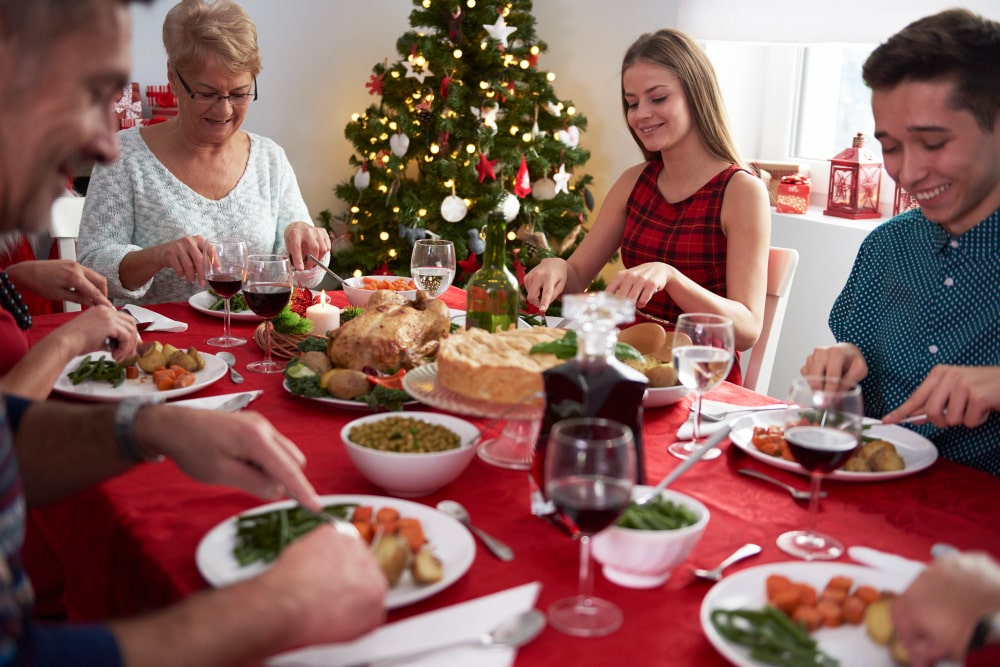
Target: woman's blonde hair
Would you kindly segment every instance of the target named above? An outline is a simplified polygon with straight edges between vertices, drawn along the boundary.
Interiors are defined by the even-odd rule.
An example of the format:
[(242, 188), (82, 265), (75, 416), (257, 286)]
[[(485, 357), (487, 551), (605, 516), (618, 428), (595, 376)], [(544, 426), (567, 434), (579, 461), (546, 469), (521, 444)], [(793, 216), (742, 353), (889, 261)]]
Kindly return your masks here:
[[(695, 125), (707, 150), (715, 157), (746, 168), (735, 146), (728, 126), (724, 104), (714, 70), (706, 54), (694, 40), (684, 33), (673, 29), (662, 29), (654, 33), (643, 34), (629, 47), (623, 59), (621, 74), (638, 61), (665, 67), (675, 74), (680, 81)], [(647, 161), (660, 161), (663, 157), (658, 153), (649, 153), (630, 126), (629, 130)], [(629, 103), (625, 99), (623, 86), (622, 91), (623, 111), (627, 117)]]
[(169, 66), (175, 69), (196, 69), (202, 67), (213, 55), (219, 63), (231, 76), (247, 72), (256, 77), (262, 67), (255, 25), (246, 12), (240, 5), (230, 0), (183, 0), (167, 12), (163, 26), (162, 35)]

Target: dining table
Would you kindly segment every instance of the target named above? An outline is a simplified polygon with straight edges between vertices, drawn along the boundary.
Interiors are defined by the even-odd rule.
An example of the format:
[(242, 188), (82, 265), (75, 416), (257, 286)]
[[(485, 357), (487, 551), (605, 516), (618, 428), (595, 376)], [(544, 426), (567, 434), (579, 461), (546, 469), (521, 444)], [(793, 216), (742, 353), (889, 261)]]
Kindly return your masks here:
[[(210, 587), (196, 565), (195, 552), (204, 535), (226, 518), (265, 503), (241, 490), (193, 481), (170, 461), (138, 465), (123, 474), (56, 503), (29, 511), (27, 567), (41, 594), (55, 598), (69, 621), (104, 621), (160, 608)], [(710, 521), (700, 541), (664, 584), (650, 589), (627, 588), (612, 583), (596, 570), (593, 593), (618, 605), (625, 612), (622, 628), (603, 637), (573, 637), (550, 627), (516, 653), (516, 667), (551, 665), (725, 665), (729, 662), (708, 642), (698, 611), (712, 583), (694, 576), (693, 569), (713, 566), (748, 541), (763, 546), (761, 554), (732, 566), (726, 575), (759, 565), (793, 560), (776, 547), (775, 538), (786, 530), (805, 527), (808, 520), (807, 503), (797, 502), (784, 490), (736, 472), (742, 468), (759, 470), (805, 490), (807, 477), (774, 467), (724, 440), (722, 457), (693, 464), (670, 488), (696, 498), (710, 510)], [(933, 544), (947, 543), (961, 550), (982, 550), (1000, 560), (1000, 522), (995, 519), (1000, 479), (939, 457), (929, 468), (891, 479), (866, 482), (825, 480), (819, 527), (848, 546), (861, 545), (928, 562)], [(388, 621), (395, 621), (527, 583), (541, 582), (538, 609), (577, 592), (579, 544), (530, 512), (528, 472), (495, 466), (476, 457), (456, 480), (428, 496), (411, 499), (431, 507), (443, 499), (456, 499), (468, 509), (476, 525), (512, 546), (516, 557), (511, 562), (500, 561), (479, 544), (468, 572), (432, 597), (389, 611)], [(232, 331), (250, 342), (230, 349), (246, 382), (236, 386), (227, 375), (187, 398), (253, 390), (264, 392), (246, 409), (258, 411), (301, 448), (307, 458), (305, 473), (320, 494), (385, 494), (352, 466), (339, 435), (344, 424), (367, 413), (293, 395), (283, 388), (283, 375), (246, 372), (246, 365), (264, 355), (252, 337), (259, 322), (233, 320)], [(690, 396), (677, 402), (644, 411), (645, 460), (649, 483), (654, 484), (683, 462), (666, 451), (690, 413)], [(213, 353), (204, 341), (222, 331), (222, 320), (182, 302), (146, 306), (156, 312), (189, 325), (185, 332), (144, 332), (143, 338)], [(772, 404), (777, 400), (724, 381), (705, 398), (748, 406)], [(34, 341), (74, 316), (73, 312), (37, 316), (29, 333)], [(440, 297), (451, 309), (465, 309), (465, 292), (452, 286)], [(348, 305), (341, 290), (327, 293), (334, 305)], [(441, 410), (419, 404), (406, 410)], [(487, 418), (465, 417), (483, 427)], [(838, 562), (852, 564), (846, 554)]]

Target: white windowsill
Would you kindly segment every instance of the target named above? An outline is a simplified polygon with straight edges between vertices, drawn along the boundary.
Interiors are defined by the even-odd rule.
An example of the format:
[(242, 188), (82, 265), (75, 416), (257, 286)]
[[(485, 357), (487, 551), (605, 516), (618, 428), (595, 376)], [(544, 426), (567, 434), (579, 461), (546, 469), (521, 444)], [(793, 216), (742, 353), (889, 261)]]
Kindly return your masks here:
[(879, 218), (854, 220), (850, 219), (824, 215), (825, 206), (818, 206), (810, 205), (805, 214), (779, 213), (772, 207), (772, 219), (780, 219), (790, 222), (798, 221), (831, 225), (844, 228), (871, 231), (883, 222), (887, 221), (891, 216), (883, 216)]

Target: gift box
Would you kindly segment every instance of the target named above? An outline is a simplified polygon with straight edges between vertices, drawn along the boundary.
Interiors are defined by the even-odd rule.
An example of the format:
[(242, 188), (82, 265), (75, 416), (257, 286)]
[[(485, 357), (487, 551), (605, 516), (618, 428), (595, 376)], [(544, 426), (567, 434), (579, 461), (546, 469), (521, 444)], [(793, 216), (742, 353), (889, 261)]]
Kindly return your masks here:
[(156, 109), (176, 109), (177, 105), (177, 98), (171, 91), (169, 85), (147, 85), (146, 90), (147, 106)]
[(755, 168), (763, 174), (765, 172), (771, 176), (770, 180), (765, 179), (765, 184), (767, 185), (770, 198), (770, 202), (773, 207), (777, 204), (778, 188), (781, 179), (786, 176), (804, 175), (805, 177), (809, 177), (809, 165), (783, 161), (775, 161), (755, 160), (750, 163), (751, 167)]
[(114, 103), (114, 109), (118, 119), (119, 129), (126, 129), (136, 124), (142, 117), (142, 104), (139, 89), (139, 85), (136, 81), (124, 86), (121, 96)]
[(807, 175), (797, 174), (781, 178), (777, 186), (776, 211), (782, 213), (802, 214), (806, 213), (808, 207), (811, 188), (811, 182)]

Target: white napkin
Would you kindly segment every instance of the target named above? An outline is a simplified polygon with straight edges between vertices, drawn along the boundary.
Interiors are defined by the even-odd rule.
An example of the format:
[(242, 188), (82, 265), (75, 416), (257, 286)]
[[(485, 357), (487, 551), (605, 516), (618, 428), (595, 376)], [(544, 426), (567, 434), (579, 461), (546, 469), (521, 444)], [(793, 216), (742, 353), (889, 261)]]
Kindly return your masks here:
[[(266, 663), (272, 667), (335, 667), (386, 658), (411, 651), (417, 651), (465, 639), (474, 639), (489, 631), (503, 620), (533, 608), (541, 586), (540, 582), (533, 582), (462, 603), (429, 612), (384, 626), (353, 642), (312, 647), (279, 656)], [(433, 653), (421, 659), (400, 662), (410, 667), (511, 667), (517, 651), (513, 648), (488, 648), (465, 645)]]
[(900, 575), (907, 586), (926, 568), (926, 564), (922, 562), (903, 557), (899, 555), (863, 546), (850, 546), (847, 554), (853, 559), (868, 566)]
[[(700, 434), (703, 438), (712, 435), (720, 428), (728, 424), (730, 420), (717, 422), (710, 422), (703, 419), (700, 425)], [(676, 436), (677, 440), (690, 440), (693, 436), (693, 416), (678, 429)]]
[(122, 307), (122, 309), (132, 314), (140, 324), (147, 322), (151, 323), (149, 327), (145, 329), (143, 333), (156, 331), (173, 332), (183, 332), (187, 330), (188, 326), (186, 323), (174, 320), (148, 309), (132, 304), (128, 304)]

